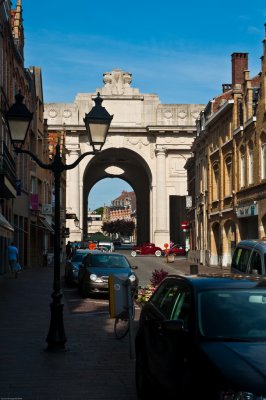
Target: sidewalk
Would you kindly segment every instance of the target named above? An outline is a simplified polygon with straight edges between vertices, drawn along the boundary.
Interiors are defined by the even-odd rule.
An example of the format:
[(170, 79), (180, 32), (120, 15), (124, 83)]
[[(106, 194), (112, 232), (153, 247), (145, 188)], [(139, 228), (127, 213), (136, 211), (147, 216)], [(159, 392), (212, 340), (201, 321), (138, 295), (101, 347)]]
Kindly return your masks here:
[(65, 301), (64, 312), (64, 323), (67, 340), (66, 347), (69, 351), (62, 353), (51, 353), (45, 352), (47, 335), (50, 321), (50, 308), (53, 279), (53, 268), (40, 268), (22, 271), (17, 279), (8, 279), (4, 276), (0, 276), (0, 399), (41, 400), (133, 400), (137, 399), (134, 380), (134, 361), (130, 359), (129, 344), (128, 337), (118, 341), (114, 336), (113, 323), (107, 311), (92, 314), (81, 312), (77, 313), (69, 309)]
[(205, 266), (200, 264), (196, 264), (192, 262), (191, 262), (187, 259), (175, 257), (175, 261), (171, 264), (176, 268), (176, 273), (183, 274), (189, 274), (191, 270), (191, 266), (196, 265), (197, 265), (199, 274), (211, 273), (225, 273), (230, 272), (230, 268), (228, 267), (215, 266), (213, 265), (209, 266)]
[[(134, 378), (134, 360), (130, 359), (129, 337), (119, 340), (115, 339), (113, 328), (114, 321), (109, 318), (108, 307), (105, 303), (97, 305), (95, 312), (88, 312), (89, 302), (77, 300), (73, 291), (64, 290), (64, 323), (67, 340), (66, 347), (68, 351), (61, 353), (45, 353), (47, 336), (50, 320), (50, 308), (53, 279), (53, 268), (37, 268), (22, 271), (17, 279), (9, 279), (5, 276), (0, 276), (0, 400), (8, 399), (27, 400), (137, 400)], [(189, 273), (190, 267), (188, 260), (176, 259), (171, 265), (176, 269), (176, 273)], [(199, 266), (199, 272), (221, 272), (221, 268)], [(137, 325), (135, 321), (135, 332)]]

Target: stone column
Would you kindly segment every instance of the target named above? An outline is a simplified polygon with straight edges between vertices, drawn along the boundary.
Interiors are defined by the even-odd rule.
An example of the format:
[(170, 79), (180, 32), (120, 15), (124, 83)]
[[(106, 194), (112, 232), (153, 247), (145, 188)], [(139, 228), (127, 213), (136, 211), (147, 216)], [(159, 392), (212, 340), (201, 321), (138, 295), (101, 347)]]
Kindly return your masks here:
[[(81, 218), (80, 201), (80, 196), (79, 173), (79, 164), (74, 169), (67, 170), (66, 193), (66, 207), (68, 212), (72, 214), (72, 213), (76, 214), (76, 215), (80, 222), (80, 227), (82, 224)], [(75, 227), (74, 220), (68, 220), (68, 225), (70, 229), (70, 234), (69, 241), (79, 241), (81, 238), (81, 232), (79, 228)], [(79, 148), (71, 149), (68, 156), (67, 164), (71, 164), (79, 157), (80, 153)]]
[(165, 148), (161, 148), (156, 150), (156, 230), (154, 233), (155, 244), (163, 248), (164, 244), (169, 242), (169, 230), (167, 229), (167, 225), (168, 213), (167, 215), (168, 207), (167, 200), (168, 200), (166, 188), (166, 152)]

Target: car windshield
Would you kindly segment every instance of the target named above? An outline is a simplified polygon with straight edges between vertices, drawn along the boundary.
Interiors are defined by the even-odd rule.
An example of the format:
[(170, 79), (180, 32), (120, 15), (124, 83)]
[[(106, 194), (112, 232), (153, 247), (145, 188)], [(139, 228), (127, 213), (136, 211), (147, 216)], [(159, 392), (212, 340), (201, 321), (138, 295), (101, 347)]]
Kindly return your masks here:
[(99, 244), (98, 248), (101, 249), (101, 248), (104, 249), (110, 250), (111, 249), (111, 245), (109, 244)]
[(72, 258), (71, 261), (74, 262), (81, 262), (87, 254), (88, 253), (75, 253)]
[(91, 257), (91, 264), (93, 267), (114, 268), (128, 268), (129, 264), (126, 258), (122, 256), (115, 255), (104, 253), (102, 254), (96, 254)]
[(266, 340), (266, 290), (262, 289), (260, 290), (235, 290), (207, 291), (198, 293), (198, 304), (199, 326), (201, 335), (205, 337), (229, 340), (259, 340), (261, 339)]

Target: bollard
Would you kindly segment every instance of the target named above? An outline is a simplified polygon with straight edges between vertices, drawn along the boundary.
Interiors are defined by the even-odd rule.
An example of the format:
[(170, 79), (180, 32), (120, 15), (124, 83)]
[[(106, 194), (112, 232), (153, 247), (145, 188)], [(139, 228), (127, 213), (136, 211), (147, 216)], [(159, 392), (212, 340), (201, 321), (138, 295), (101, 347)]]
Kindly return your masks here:
[(194, 275), (197, 274), (198, 274), (198, 266), (197, 264), (194, 264), (190, 265), (190, 274)]

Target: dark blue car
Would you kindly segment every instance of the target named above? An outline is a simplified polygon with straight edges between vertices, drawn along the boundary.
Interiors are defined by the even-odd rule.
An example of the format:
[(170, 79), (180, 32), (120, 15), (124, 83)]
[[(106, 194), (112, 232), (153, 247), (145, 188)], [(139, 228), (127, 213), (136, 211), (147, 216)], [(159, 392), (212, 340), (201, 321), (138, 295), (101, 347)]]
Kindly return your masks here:
[(145, 399), (155, 397), (188, 400), (201, 398), (205, 400), (266, 400), (266, 278), (261, 276), (247, 275), (222, 274), (220, 275), (193, 275), (184, 276), (172, 275), (165, 278), (146, 304), (142, 308), (136, 340), (136, 382), (139, 399)]

